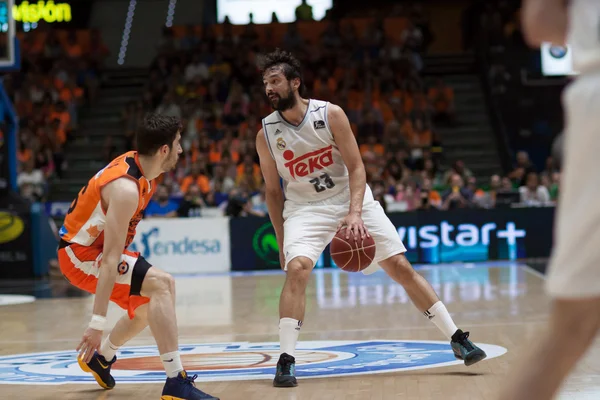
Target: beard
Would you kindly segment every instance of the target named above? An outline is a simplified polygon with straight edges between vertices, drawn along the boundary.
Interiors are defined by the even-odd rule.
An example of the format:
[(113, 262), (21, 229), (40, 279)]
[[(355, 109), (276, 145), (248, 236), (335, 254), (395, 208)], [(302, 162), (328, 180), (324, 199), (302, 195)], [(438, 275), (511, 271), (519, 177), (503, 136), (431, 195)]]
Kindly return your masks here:
[(276, 98), (273, 101), (270, 97), (269, 100), (270, 104), (273, 109), (280, 112), (288, 110), (292, 108), (296, 105), (296, 98), (293, 91), (290, 86), (288, 93), (286, 97), (282, 97), (278, 94), (275, 94)]
[(173, 170), (176, 168), (179, 156), (175, 151), (171, 150), (171, 152), (169, 156), (163, 163), (162, 168), (164, 172), (168, 172)]

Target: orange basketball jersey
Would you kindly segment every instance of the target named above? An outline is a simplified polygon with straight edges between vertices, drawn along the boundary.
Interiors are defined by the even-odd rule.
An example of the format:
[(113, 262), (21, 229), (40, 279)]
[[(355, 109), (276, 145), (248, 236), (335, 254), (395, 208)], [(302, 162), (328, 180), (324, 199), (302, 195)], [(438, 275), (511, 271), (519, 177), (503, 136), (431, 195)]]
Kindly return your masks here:
[(142, 218), (144, 210), (156, 190), (154, 181), (149, 181), (144, 177), (136, 151), (130, 151), (118, 157), (101, 170), (82, 188), (77, 197), (72, 203), (65, 218), (63, 225), (59, 232), (61, 239), (69, 243), (76, 243), (80, 245), (102, 249), (104, 241), (104, 229), (106, 221), (106, 213), (101, 200), (101, 188), (119, 178), (125, 177), (133, 180), (138, 184), (139, 192), (139, 203), (136, 213), (130, 222), (125, 248), (130, 245), (135, 235), (137, 225)]

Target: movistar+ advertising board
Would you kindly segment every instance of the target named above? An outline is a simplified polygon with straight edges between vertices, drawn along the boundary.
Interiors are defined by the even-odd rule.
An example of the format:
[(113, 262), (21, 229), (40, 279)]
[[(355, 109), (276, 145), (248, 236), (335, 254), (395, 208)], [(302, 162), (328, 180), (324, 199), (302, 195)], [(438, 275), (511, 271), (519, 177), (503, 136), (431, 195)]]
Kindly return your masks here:
[[(427, 263), (470, 262), (494, 260), (511, 260), (536, 257), (549, 257), (552, 246), (552, 234), (555, 208), (527, 208), (521, 209), (476, 210), (457, 210), (449, 212), (428, 212), (394, 213), (389, 215), (407, 249), (406, 255), (412, 263)], [(232, 270), (260, 270), (280, 268), (277, 242), (273, 228), (268, 218), (255, 218), (248, 217), (230, 219)], [(332, 261), (327, 247), (315, 268), (335, 267)]]

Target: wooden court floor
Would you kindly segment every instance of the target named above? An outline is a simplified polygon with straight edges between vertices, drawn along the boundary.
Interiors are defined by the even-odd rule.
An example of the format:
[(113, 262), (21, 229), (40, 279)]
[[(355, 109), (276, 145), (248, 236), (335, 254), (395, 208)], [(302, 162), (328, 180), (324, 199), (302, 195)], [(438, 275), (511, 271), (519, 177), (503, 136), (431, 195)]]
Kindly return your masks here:
[[(182, 276), (177, 278), (177, 313), (184, 366), (199, 376), (197, 386), (223, 399), (306, 400), (461, 399), (494, 399), (517, 355), (533, 341), (546, 320), (549, 302), (543, 291), (543, 277), (521, 264), (498, 263), (491, 265), (475, 264), (426, 267), (419, 270), (433, 285), (460, 328), (471, 332), (471, 340), (491, 346), (499, 355), (468, 368), (449, 359), (449, 346), (436, 327), (416, 310), (401, 287), (393, 282), (382, 272), (367, 276), (336, 271), (315, 271), (307, 292), (307, 313), (300, 337), (304, 351), (298, 352), (299, 387), (291, 389), (273, 389), (271, 382), (277, 352), (272, 343), (278, 341), (278, 300), (284, 277), (281, 272), (247, 275)], [(116, 388), (107, 392), (92, 383), (79, 382), (90, 378), (76, 367), (74, 350), (89, 319), (93, 297), (79, 296), (60, 280), (50, 284), (45, 297), (26, 304), (0, 305), (0, 399), (159, 399), (164, 379), (149, 328), (125, 347), (115, 367), (119, 374)], [(581, 366), (573, 373), (561, 392), (560, 399), (600, 399), (600, 345), (596, 343)], [(108, 319), (115, 322), (123, 312), (111, 306)], [(19, 288), (3, 288), (4, 293), (18, 294)], [(340, 376), (321, 376), (333, 372)], [(348, 370), (359, 374), (347, 375)]]

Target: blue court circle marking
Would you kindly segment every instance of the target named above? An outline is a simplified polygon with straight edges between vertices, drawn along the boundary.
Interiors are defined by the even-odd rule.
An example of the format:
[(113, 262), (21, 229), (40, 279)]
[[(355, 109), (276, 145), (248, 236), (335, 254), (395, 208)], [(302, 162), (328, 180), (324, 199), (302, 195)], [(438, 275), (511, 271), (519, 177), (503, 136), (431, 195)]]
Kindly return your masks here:
[[(298, 343), (296, 376), (301, 379), (337, 377), (409, 371), (457, 365), (463, 365), (462, 361), (455, 359), (448, 341), (362, 340), (358, 341), (310, 341)], [(196, 382), (272, 379), (279, 352), (279, 342), (256, 343), (244, 342), (189, 344), (180, 345), (180, 352), (184, 366), (190, 375), (198, 375)], [(80, 370), (77, 364), (75, 351), (56, 351), (50, 352), (4, 356), (0, 357), (0, 384), (54, 385), (69, 384), (97, 384), (92, 376)], [(166, 377), (163, 370), (155, 366), (160, 363), (156, 346), (133, 346), (120, 349), (112, 374), (118, 384), (139, 383), (163, 383)], [(508, 349), (497, 345), (476, 343), (487, 353), (487, 360), (504, 355)], [(152, 370), (145, 370), (139, 365), (153, 365)], [(123, 367), (137, 365), (136, 368), (126, 369), (118, 366), (120, 360)]]

